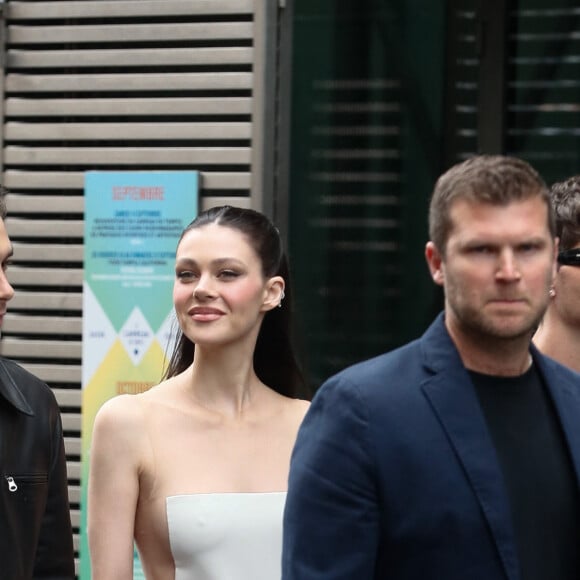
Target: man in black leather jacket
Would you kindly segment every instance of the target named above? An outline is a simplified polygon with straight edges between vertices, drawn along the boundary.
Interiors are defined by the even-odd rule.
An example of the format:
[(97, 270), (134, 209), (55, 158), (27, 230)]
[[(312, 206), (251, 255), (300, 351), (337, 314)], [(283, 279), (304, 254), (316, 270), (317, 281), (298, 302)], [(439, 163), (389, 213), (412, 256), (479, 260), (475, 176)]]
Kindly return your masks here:
[[(0, 579), (5, 580), (71, 580), (75, 578), (73, 543), (68, 498), (66, 465), (60, 412), (53, 393), (47, 385), (12, 361), (0, 357)], [(6, 267), (13, 250), (4, 223), (6, 215), (5, 190), (0, 189), (0, 325), (5, 314), (7, 302), (12, 298), (14, 292), (6, 277)]]

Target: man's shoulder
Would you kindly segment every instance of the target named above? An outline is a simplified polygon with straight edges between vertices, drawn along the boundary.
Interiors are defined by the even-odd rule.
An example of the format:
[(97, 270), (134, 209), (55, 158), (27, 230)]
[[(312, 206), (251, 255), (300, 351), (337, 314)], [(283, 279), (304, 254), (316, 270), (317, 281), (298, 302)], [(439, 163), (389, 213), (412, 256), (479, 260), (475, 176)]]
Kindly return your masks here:
[(56, 400), (53, 392), (46, 383), (16, 362), (6, 358), (0, 357), (0, 391), (4, 391), (4, 394), (10, 396), (23, 397), (30, 407), (37, 409), (56, 404)]

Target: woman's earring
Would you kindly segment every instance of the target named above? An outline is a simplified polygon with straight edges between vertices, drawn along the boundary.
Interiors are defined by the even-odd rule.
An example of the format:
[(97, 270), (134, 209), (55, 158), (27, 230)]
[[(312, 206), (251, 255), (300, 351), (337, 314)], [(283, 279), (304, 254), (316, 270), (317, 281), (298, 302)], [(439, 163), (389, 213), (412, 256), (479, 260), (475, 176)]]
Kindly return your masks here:
[(549, 296), (550, 298), (554, 298), (556, 294), (555, 288), (553, 286), (549, 288)]
[(285, 295), (284, 290), (281, 291), (280, 300), (278, 304), (278, 307), (281, 308), (282, 306), (282, 302), (285, 297)]

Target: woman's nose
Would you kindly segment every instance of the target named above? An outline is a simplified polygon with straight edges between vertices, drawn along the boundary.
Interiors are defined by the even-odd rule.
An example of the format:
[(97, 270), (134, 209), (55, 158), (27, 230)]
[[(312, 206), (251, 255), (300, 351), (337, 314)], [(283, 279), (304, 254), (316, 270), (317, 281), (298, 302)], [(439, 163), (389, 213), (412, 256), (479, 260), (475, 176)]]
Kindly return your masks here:
[(213, 297), (215, 293), (212, 284), (211, 277), (207, 275), (201, 275), (197, 283), (194, 288), (193, 293), (194, 297), (198, 299), (205, 299)]

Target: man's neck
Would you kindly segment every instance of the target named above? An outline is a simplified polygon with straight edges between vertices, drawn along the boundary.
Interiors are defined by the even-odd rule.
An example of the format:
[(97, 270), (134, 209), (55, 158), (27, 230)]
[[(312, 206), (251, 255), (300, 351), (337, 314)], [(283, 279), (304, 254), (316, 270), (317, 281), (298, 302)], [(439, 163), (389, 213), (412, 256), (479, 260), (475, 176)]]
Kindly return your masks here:
[(530, 367), (532, 360), (529, 350), (531, 336), (524, 336), (507, 339), (492, 337), (487, 338), (479, 336), (473, 336), (456, 329), (447, 328), (458, 351), (464, 365), (468, 369), (483, 374), (498, 376), (519, 376), (525, 373)]

